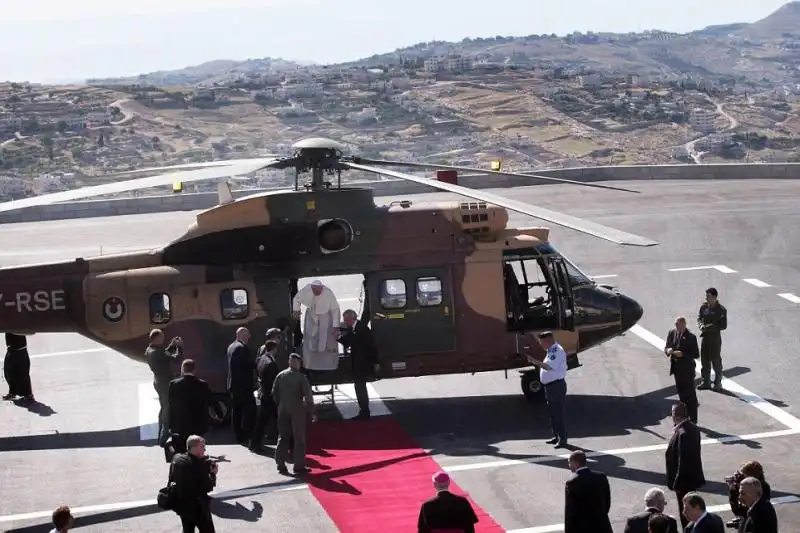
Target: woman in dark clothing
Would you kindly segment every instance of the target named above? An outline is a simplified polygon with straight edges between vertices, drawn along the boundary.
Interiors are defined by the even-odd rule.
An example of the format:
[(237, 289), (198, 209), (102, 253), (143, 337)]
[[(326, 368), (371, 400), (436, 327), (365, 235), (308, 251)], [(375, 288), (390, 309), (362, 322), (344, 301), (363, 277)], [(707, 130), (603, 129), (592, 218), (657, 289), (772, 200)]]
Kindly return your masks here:
[(771, 490), (770, 485), (766, 482), (762, 465), (756, 461), (747, 461), (741, 465), (738, 471), (732, 476), (727, 479), (729, 487), (729, 500), (732, 511), (736, 518), (728, 522), (727, 526), (731, 528), (737, 528), (741, 522), (747, 515), (748, 508), (740, 502), (739, 495), (739, 488), (741, 481), (748, 477), (754, 477), (760, 481), (762, 488), (762, 499), (771, 500)]
[(23, 335), (18, 335), (11, 333), (6, 333), (5, 336), (7, 350), (4, 361), (4, 376), (7, 382), (9, 389), (8, 394), (4, 395), (3, 399), (8, 400), (20, 397), (31, 402), (34, 398), (33, 396), (30, 375), (30, 358), (27, 349), (27, 338)]

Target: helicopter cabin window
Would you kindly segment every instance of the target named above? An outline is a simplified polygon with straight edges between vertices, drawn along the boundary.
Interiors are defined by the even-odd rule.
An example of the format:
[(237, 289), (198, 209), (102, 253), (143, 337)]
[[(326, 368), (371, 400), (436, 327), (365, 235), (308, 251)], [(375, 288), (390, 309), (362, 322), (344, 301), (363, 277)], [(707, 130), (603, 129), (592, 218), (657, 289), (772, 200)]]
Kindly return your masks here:
[(553, 280), (543, 258), (534, 253), (528, 254), (521, 250), (504, 253), (503, 275), (504, 289), (506, 299), (507, 317), (509, 329), (514, 330), (520, 329), (524, 330), (545, 328), (549, 329), (558, 327), (558, 316), (553, 288)]
[(429, 276), (416, 279), (416, 298), (417, 304), (421, 307), (434, 307), (442, 304), (443, 299), (442, 290), (442, 283), (440, 279), (436, 277)]
[(220, 295), (221, 310), (222, 318), (226, 320), (237, 320), (246, 318), (249, 314), (249, 301), (247, 289), (237, 288), (229, 288), (222, 291)]
[(581, 271), (578, 267), (562, 256), (568, 279), (571, 287), (592, 284), (593, 280)]
[(149, 310), (151, 323), (154, 324), (159, 325), (168, 323), (171, 319), (171, 305), (170, 296), (166, 293), (153, 293), (149, 299)]
[(405, 280), (399, 279), (388, 279), (390, 280), (385, 280), (381, 283), (380, 298), (382, 307), (386, 309), (400, 309), (406, 307), (407, 301)]

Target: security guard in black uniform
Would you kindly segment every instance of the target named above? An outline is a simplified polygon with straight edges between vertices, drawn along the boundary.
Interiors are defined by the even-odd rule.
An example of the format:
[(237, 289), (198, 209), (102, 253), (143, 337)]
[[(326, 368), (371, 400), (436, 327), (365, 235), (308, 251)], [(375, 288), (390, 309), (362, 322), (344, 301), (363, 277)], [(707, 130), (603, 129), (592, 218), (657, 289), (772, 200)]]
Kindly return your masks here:
[(695, 360), (700, 357), (697, 338), (686, 326), (686, 320), (683, 316), (675, 319), (675, 328), (669, 331), (666, 341), (664, 351), (666, 355), (670, 360), (670, 375), (674, 376), (677, 391), (680, 401), (686, 404), (689, 417), (693, 423), (697, 424), (698, 412), (698, 403), (694, 380), (696, 372)]
[(721, 332), (727, 328), (727, 310), (718, 300), (718, 292), (716, 288), (712, 287), (706, 290), (706, 302), (701, 305), (698, 315), (698, 326), (702, 340), (701, 347), (701, 360), (702, 368), (701, 373), (702, 381), (697, 389), (706, 390), (711, 388), (710, 373), (713, 365), (715, 379), (713, 387), (715, 391), (722, 391), (722, 374), (723, 368), (721, 356), (721, 347), (722, 343)]

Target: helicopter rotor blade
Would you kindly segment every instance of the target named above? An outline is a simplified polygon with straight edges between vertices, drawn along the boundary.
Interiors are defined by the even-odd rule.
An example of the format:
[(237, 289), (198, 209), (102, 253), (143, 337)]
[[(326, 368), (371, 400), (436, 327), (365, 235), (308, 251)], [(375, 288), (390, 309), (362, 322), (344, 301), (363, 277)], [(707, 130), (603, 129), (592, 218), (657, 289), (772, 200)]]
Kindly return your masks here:
[(640, 194), (640, 191), (618, 187), (594, 183), (583, 182), (561, 178), (552, 177), (534, 174), (525, 174), (503, 171), (497, 171), (478, 168), (435, 164), (382, 160), (376, 160), (361, 158), (353, 158), (357, 164), (364, 164), (382, 166), (401, 166), (413, 168), (440, 170), (451, 170), (463, 172), (473, 172), (485, 174), (498, 175), (543, 180), (558, 183), (563, 183), (595, 188)]
[(567, 228), (622, 245), (633, 246), (653, 246), (659, 243), (649, 239), (558, 212), (545, 209), (498, 195), (461, 186), (445, 183), (431, 179), (354, 163), (342, 163), (352, 170), (359, 170), (418, 183), (442, 190), (494, 204), (516, 212), (547, 221)]
[(170, 170), (192, 170), (211, 167), (221, 167), (262, 162), (265, 159), (274, 159), (278, 157), (274, 155), (267, 155), (258, 158), (244, 159), (226, 160), (206, 162), (190, 163), (158, 167), (151, 167), (140, 169), (135, 169), (111, 174), (115, 176), (122, 176), (130, 174), (134, 174), (152, 172), (162, 172)]
[(247, 163), (234, 164), (220, 168), (203, 168), (195, 170), (173, 172), (149, 177), (114, 182), (37, 196), (8, 202), (0, 203), (0, 212), (4, 212), (29, 207), (107, 195), (162, 186), (171, 185), (177, 182), (192, 182), (222, 178), (239, 175), (247, 174), (269, 167), (278, 161), (269, 159), (254, 159)]

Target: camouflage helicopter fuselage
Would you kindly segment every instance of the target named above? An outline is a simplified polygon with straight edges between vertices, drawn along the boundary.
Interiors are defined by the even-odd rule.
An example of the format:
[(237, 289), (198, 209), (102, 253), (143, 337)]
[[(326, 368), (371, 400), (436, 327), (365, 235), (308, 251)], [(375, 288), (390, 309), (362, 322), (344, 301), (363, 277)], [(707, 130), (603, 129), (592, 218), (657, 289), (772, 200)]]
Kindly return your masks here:
[[(301, 278), (357, 274), (365, 275), (365, 314), (376, 336), (381, 360), (381, 378), (467, 373), (528, 367), (527, 354), (541, 360), (544, 354), (534, 336), (538, 330), (551, 328), (577, 365), (577, 353), (627, 331), (643, 314), (638, 303), (610, 288), (597, 285), (560, 256), (549, 243), (546, 228), (507, 229), (508, 215), (504, 208), (473, 202), (416, 205), (405, 201), (376, 207), (371, 189), (334, 189), (325, 191), (265, 193), (245, 198), (201, 212), (184, 235), (158, 250), (0, 269), (0, 331), (22, 333), (75, 332), (141, 362), (150, 329), (162, 328), (168, 337), (183, 336), (186, 356), (197, 360), (198, 372), (218, 392), (224, 391), (227, 366), (225, 351), (239, 326), (249, 327), (255, 347), (263, 341), (265, 330), (291, 318), (292, 282)], [(555, 302), (538, 323), (518, 321), (506, 279), (507, 261), (539, 261)], [(337, 371), (315, 375), (316, 383), (351, 382), (350, 366), (344, 357)], [(433, 281), (434, 292), (421, 294), (420, 279)]]

